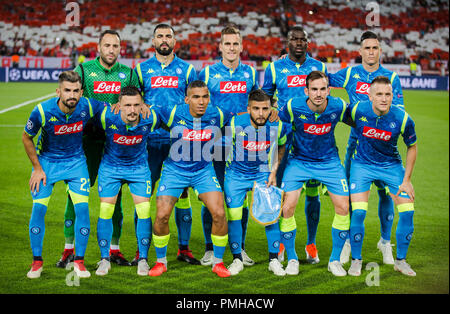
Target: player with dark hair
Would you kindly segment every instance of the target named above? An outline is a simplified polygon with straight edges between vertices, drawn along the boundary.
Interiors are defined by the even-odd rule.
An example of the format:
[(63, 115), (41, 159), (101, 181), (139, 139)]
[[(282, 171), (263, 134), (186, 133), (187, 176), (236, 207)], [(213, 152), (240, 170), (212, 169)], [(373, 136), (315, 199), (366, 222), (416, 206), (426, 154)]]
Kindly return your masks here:
[[(355, 276), (360, 276), (362, 267), (362, 245), (364, 237), (364, 221), (368, 207), (368, 201), (371, 184), (377, 180), (387, 186), (398, 210), (399, 218), (396, 230), (397, 252), (394, 269), (408, 276), (415, 276), (416, 274), (405, 260), (414, 229), (413, 221), (414, 209), (414, 189), (411, 183), (411, 178), (417, 154), (417, 139), (414, 122), (408, 114), (401, 107), (391, 105), (394, 97), (391, 77), (378, 76), (371, 83), (369, 94), (369, 101), (359, 101), (349, 106), (348, 110), (354, 123), (357, 137), (356, 154), (352, 155), (350, 174), (350, 192), (352, 208), (350, 235), (352, 262), (348, 274)], [(407, 148), (405, 168), (402, 164), (402, 159), (398, 151), (397, 144), (400, 134)]]
[[(305, 96), (306, 77), (313, 71), (320, 71), (327, 73), (325, 64), (313, 58), (308, 55), (308, 33), (300, 26), (294, 26), (289, 30), (287, 38), (288, 56), (271, 63), (265, 70), (264, 79), (264, 83), (262, 89), (271, 96), (274, 104), (276, 98), (278, 108), (281, 109), (286, 106), (287, 101), (294, 97)], [(316, 236), (320, 215), (320, 203), (319, 190), (320, 182), (316, 181), (316, 178), (311, 178), (305, 185), (306, 198), (305, 199), (305, 213), (307, 224), (308, 237), (305, 249), (307, 262), (312, 263), (319, 263), (318, 251), (316, 245)], [(287, 163), (287, 153), (280, 165), (277, 180), (278, 184), (281, 184), (281, 180)], [(287, 150), (289, 151), (291, 145), (292, 135), (288, 135)], [(282, 249), (281, 254), (279, 259), (284, 259), (284, 253)], [(282, 224), (280, 228), (284, 228)]]
[(342, 267), (339, 260), (342, 248), (346, 239), (350, 225), (349, 208), (349, 193), (344, 169), (340, 161), (334, 135), (334, 130), (338, 122), (348, 123), (345, 114), (347, 106), (342, 99), (329, 96), (328, 76), (322, 71), (312, 71), (305, 79), (305, 93), (307, 97), (293, 97), (280, 112), (279, 116), (284, 121), (292, 124), (293, 134), (293, 146), (290, 152), (281, 187), (285, 191), (280, 221), (281, 237), (285, 247), (288, 258), (288, 264), (285, 270), (288, 275), (297, 275), (299, 271), (299, 263), (295, 248), (296, 222), (294, 214), (304, 182), (313, 178), (317, 179), (325, 185), (331, 200), (334, 206), (335, 214), (331, 230), (333, 246), (327, 269), (336, 276), (345, 276), (346, 272)]
[[(153, 105), (157, 108), (164, 107), (173, 107), (174, 105), (183, 104), (188, 84), (196, 79), (197, 75), (193, 66), (177, 57), (174, 52), (174, 48), (176, 44), (175, 34), (173, 29), (170, 25), (164, 24), (158, 24), (155, 28), (153, 34), (152, 42), (155, 49), (155, 55), (151, 58), (141, 63), (137, 64), (135, 70), (138, 76), (145, 103)], [(191, 264), (199, 265), (200, 263), (193, 255), (189, 247), (189, 242), (191, 234), (192, 222), (192, 211), (187, 188), (175, 206), (175, 219), (178, 230), (178, 238), (179, 250), (177, 256), (178, 260), (187, 262)], [(169, 153), (170, 146), (169, 137), (169, 132), (160, 128), (151, 134), (148, 146), (149, 167), (151, 172), (153, 189), (160, 177), (163, 163)], [(137, 263), (137, 257), (133, 262)]]
[[(259, 184), (269, 187), (276, 184), (276, 176), (279, 163), (285, 152), (286, 135), (287, 125), (280, 120), (276, 122), (270, 122), (269, 117), (272, 110), (269, 96), (263, 91), (259, 89), (250, 92), (248, 98), (247, 113), (233, 116), (228, 126), (231, 130), (232, 149), (226, 166), (224, 190), (227, 207), (228, 229), (230, 248), (233, 255), (233, 261), (228, 268), (232, 276), (243, 270), (244, 266), (241, 256), (242, 227), (243, 205), (248, 191), (252, 189), (255, 181)], [(286, 274), (277, 257), (281, 240), (281, 236), (278, 221), (265, 225), (266, 236), (268, 241), (269, 261), (269, 270), (279, 277)]]
[[(115, 30), (105, 30), (100, 34), (99, 41), (97, 48), (99, 55), (97, 58), (78, 65), (74, 71), (80, 74), (84, 97), (88, 97), (113, 104), (117, 103), (121, 88), (128, 86), (139, 86), (136, 74), (128, 67), (122, 64), (117, 61), (120, 51), (120, 36)], [(83, 147), (87, 160), (91, 187), (95, 184), (102, 155), (105, 141), (104, 131), (92, 120), (84, 127), (83, 138)], [(75, 216), (72, 199), (69, 194), (66, 205), (64, 230), (65, 238), (65, 248), (60, 261), (56, 265), (63, 268), (73, 259), (73, 254), (74, 224)], [(111, 245), (111, 261), (124, 266), (130, 265), (123, 255), (120, 251), (119, 242), (121, 234), (123, 215), (121, 201), (121, 190), (118, 195), (113, 217), (113, 233)]]
[(176, 105), (172, 107), (164, 106), (156, 108), (157, 113), (161, 116), (161, 120), (170, 130), (170, 152), (168, 157), (165, 161), (157, 193), (157, 211), (153, 229), (153, 236), (157, 259), (157, 263), (149, 272), (149, 276), (159, 276), (167, 271), (167, 248), (170, 237), (169, 226), (168, 222), (174, 206), (184, 189), (192, 186), (199, 198), (211, 212), (212, 218), (212, 236), (214, 254), (212, 271), (221, 277), (227, 277), (231, 275), (223, 263), (223, 256), (228, 240), (228, 231), (221, 186), (218, 181), (212, 163), (212, 149), (215, 140), (221, 139), (222, 134), (221, 129), (227, 121), (230, 115), (215, 106), (208, 105), (210, 98), (208, 88), (203, 81), (197, 80), (189, 84), (184, 104)]
[[(360, 54), (362, 58), (362, 65), (348, 67), (339, 71), (334, 74), (329, 74), (330, 86), (345, 88), (349, 96), (350, 103), (354, 104), (358, 101), (367, 101), (369, 98), (369, 90), (373, 79), (380, 75), (388, 77), (393, 87), (393, 96), (392, 105), (404, 109), (402, 89), (398, 75), (380, 65), (381, 54), (382, 52), (379, 37), (371, 31), (366, 31), (361, 35), (360, 42)], [(394, 264), (390, 240), (394, 216), (394, 204), (390, 196), (383, 183), (379, 181), (373, 182), (378, 188), (379, 202), (378, 209), (378, 213), (381, 225), (380, 230), (381, 235), (377, 245), (378, 249), (382, 252), (384, 264)], [(351, 162), (357, 143), (357, 139), (356, 130), (352, 127), (348, 141), (344, 164), (348, 180), (350, 177)], [(341, 261), (343, 264), (348, 262), (350, 254), (350, 239), (348, 239), (342, 252)]]
[(149, 267), (147, 261), (147, 256), (150, 243), (151, 229), (150, 204), (151, 190), (151, 174), (148, 166), (147, 145), (148, 133), (152, 132), (159, 124), (154, 110), (148, 119), (141, 118), (140, 113), (144, 104), (139, 90), (135, 87), (130, 86), (122, 89), (119, 98), (119, 114), (114, 114), (105, 108), (101, 115), (101, 124), (106, 134), (105, 151), (100, 166), (98, 188), (100, 199), (100, 212), (97, 227), (97, 237), (101, 255), (96, 274), (102, 276), (107, 274), (111, 267), (109, 255), (109, 251), (113, 230), (112, 218), (117, 197), (123, 183), (127, 183), (130, 189), (135, 206), (137, 217), (136, 232), (139, 248), (139, 258), (137, 270), (138, 275), (144, 276), (148, 275)]
[[(205, 81), (210, 92), (211, 98), (211, 104), (231, 113), (234, 115), (242, 113), (247, 111), (248, 96), (250, 92), (258, 89), (256, 71), (252, 66), (241, 63), (240, 56), (243, 48), (242, 43), (242, 37), (239, 30), (233, 26), (225, 26), (221, 32), (221, 40), (219, 45), (219, 49), (222, 55), (222, 59), (213, 65), (206, 66), (199, 74), (199, 79)], [(211, 234), (211, 227), (212, 219), (208, 209), (202, 203), (202, 211), (201, 215), (205, 241), (205, 253), (200, 262), (204, 265), (211, 265), (213, 257)], [(214, 166), (217, 177), (222, 187), (224, 183), (225, 163), (231, 144), (225, 137), (223, 140), (218, 142), (216, 148), (217, 157), (214, 161)], [(242, 217), (242, 253), (240, 257), (246, 266), (250, 266), (254, 265), (254, 261), (249, 257), (245, 251), (245, 240), (249, 214), (247, 200), (245, 200)]]
[[(79, 277), (83, 278), (90, 277), (90, 273), (84, 265), (84, 257), (90, 232), (90, 225), (88, 201), (89, 196), (90, 182), (85, 156), (82, 146), (83, 131), (89, 119), (101, 112), (105, 104), (95, 100), (82, 97), (83, 92), (80, 75), (73, 71), (67, 71), (60, 74), (58, 87), (56, 91), (58, 97), (52, 98), (36, 106), (31, 113), (23, 134), (22, 139), (26, 152), (32, 164), (33, 169), (29, 183), (33, 200), (33, 207), (29, 226), (29, 230), (33, 259), (32, 267), (26, 276), (30, 278), (39, 278), (43, 269), (42, 251), (45, 229), (44, 219), (55, 182), (64, 181), (68, 186), (68, 192), (73, 202), (75, 214), (74, 232), (75, 244), (74, 270)], [(34, 147), (33, 138), (41, 131), (36, 147)]]

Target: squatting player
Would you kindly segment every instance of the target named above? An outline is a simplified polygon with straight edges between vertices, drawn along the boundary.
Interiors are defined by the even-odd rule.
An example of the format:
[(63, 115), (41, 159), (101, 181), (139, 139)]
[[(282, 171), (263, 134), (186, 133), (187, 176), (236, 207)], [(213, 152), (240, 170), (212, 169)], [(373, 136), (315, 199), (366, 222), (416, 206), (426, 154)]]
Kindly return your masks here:
[[(232, 151), (226, 166), (224, 190), (227, 207), (228, 229), (230, 248), (233, 257), (233, 261), (228, 268), (232, 276), (243, 270), (244, 266), (241, 255), (242, 227), (241, 221), (243, 214), (243, 205), (248, 191), (252, 189), (255, 181), (262, 185), (276, 185), (276, 177), (279, 163), (285, 153), (286, 133), (286, 124), (281, 121), (275, 122), (268, 121), (272, 109), (269, 95), (260, 89), (250, 92), (248, 98), (248, 113), (233, 116), (228, 126), (231, 128)], [(286, 274), (277, 257), (281, 240), (278, 221), (265, 227), (268, 242), (269, 260), (269, 270), (279, 277)]]
[[(357, 276), (361, 275), (362, 261), (362, 246), (364, 235), (364, 221), (368, 207), (368, 201), (371, 184), (376, 180), (383, 182), (389, 189), (399, 214), (398, 224), (396, 229), (397, 253), (393, 268), (408, 276), (415, 276), (416, 274), (405, 260), (414, 229), (413, 221), (414, 209), (414, 190), (411, 182), (411, 178), (417, 154), (415, 124), (408, 114), (397, 106), (391, 106), (394, 97), (391, 79), (383, 76), (378, 76), (371, 83), (369, 94), (369, 101), (362, 101), (350, 105), (348, 109), (355, 124), (357, 139), (356, 153), (352, 157), (350, 175), (350, 192), (352, 207), (352, 213), (350, 229), (350, 235), (352, 262), (347, 274)], [(405, 168), (403, 167), (401, 157), (396, 145), (401, 135), (407, 147)]]
[[(178, 104), (183, 104), (187, 87), (190, 82), (196, 80), (197, 76), (196, 72), (193, 66), (175, 55), (174, 50), (176, 43), (175, 34), (173, 28), (166, 24), (160, 24), (155, 27), (153, 34), (152, 43), (155, 49), (155, 55), (151, 58), (141, 63), (137, 64), (135, 70), (138, 75), (145, 103), (153, 105), (157, 107), (172, 107)], [(194, 258), (189, 248), (189, 241), (191, 233), (192, 223), (192, 211), (187, 189), (180, 198), (175, 207), (175, 219), (178, 231), (178, 238), (179, 250), (177, 256), (178, 260), (187, 262), (191, 264), (201, 264), (198, 260)], [(148, 147), (149, 165), (151, 170), (153, 190), (160, 177), (163, 162), (168, 155), (170, 147), (169, 134), (166, 130), (161, 128), (151, 134)]]
[[(100, 34), (98, 46), (99, 57), (78, 65), (74, 71), (81, 76), (83, 92), (83, 97), (88, 97), (113, 104), (117, 103), (121, 88), (128, 86), (139, 86), (136, 74), (128, 67), (116, 61), (120, 52), (120, 36), (116, 31), (110, 30), (106, 30)], [(83, 144), (83, 148), (87, 159), (91, 188), (95, 183), (105, 143), (105, 136), (103, 130), (92, 120), (84, 127)], [(123, 266), (128, 266), (129, 263), (120, 251), (119, 243), (122, 227), (123, 213), (121, 203), (121, 192), (119, 192), (116, 205), (114, 209), (113, 222), (113, 232), (111, 244), (111, 261)], [(73, 203), (69, 195), (66, 206), (64, 230), (65, 238), (65, 249), (57, 266), (64, 268), (69, 261), (73, 258), (73, 239), (74, 235), (73, 224), (75, 219), (73, 207)]]
[(147, 145), (148, 134), (156, 128), (158, 122), (155, 112), (147, 119), (140, 118), (140, 113), (144, 104), (139, 90), (135, 86), (123, 87), (119, 99), (120, 112), (116, 114), (105, 108), (101, 115), (101, 124), (106, 134), (105, 151), (100, 166), (98, 188), (100, 199), (100, 210), (97, 228), (97, 237), (101, 255), (96, 274), (101, 276), (106, 275), (111, 268), (109, 254), (109, 249), (113, 232), (112, 218), (118, 194), (123, 183), (127, 183), (129, 187), (135, 206), (137, 216), (136, 233), (139, 249), (139, 258), (137, 268), (137, 275), (147, 276), (149, 269), (147, 258), (150, 243), (151, 229), (150, 207), (151, 187), (151, 174), (148, 166)]
[[(264, 82), (262, 88), (266, 93), (273, 97), (277, 96), (278, 108), (283, 108), (291, 98), (305, 95), (304, 90), (307, 75), (316, 70), (328, 73), (325, 64), (310, 57), (307, 52), (308, 48), (308, 35), (304, 29), (299, 26), (294, 26), (288, 33), (288, 56), (272, 63), (266, 68), (264, 76)], [(319, 263), (318, 251), (316, 247), (316, 236), (320, 215), (320, 207), (319, 188), (320, 182), (316, 181), (317, 178), (312, 178), (306, 184), (305, 213), (307, 224), (308, 237), (305, 250), (308, 263)], [(279, 186), (286, 166), (288, 156), (286, 154), (280, 165), (280, 170), (278, 173), (277, 181)], [(288, 135), (287, 150), (290, 150), (292, 135)], [(283, 259), (284, 255), (279, 257)]]
[(335, 214), (332, 226), (332, 250), (327, 269), (337, 276), (345, 276), (346, 272), (339, 261), (342, 248), (346, 239), (350, 225), (349, 208), (349, 195), (345, 171), (340, 161), (335, 141), (334, 132), (337, 123), (347, 121), (345, 114), (347, 106), (342, 99), (329, 96), (328, 76), (322, 71), (312, 71), (306, 78), (305, 97), (296, 97), (289, 100), (286, 106), (281, 110), (279, 115), (282, 120), (292, 124), (294, 136), (293, 145), (283, 177), (283, 182), (281, 187), (285, 192), (282, 213), (280, 220), (281, 238), (286, 250), (288, 260), (288, 264), (285, 270), (288, 275), (298, 275), (299, 267), (298, 257), (295, 250), (296, 222), (294, 214), (304, 182), (312, 178), (316, 179), (326, 185), (330, 198), (334, 206)]
[[(90, 224), (88, 203), (90, 184), (88, 171), (82, 145), (83, 130), (90, 118), (101, 112), (105, 105), (97, 100), (80, 97), (83, 93), (80, 76), (74, 71), (61, 72), (59, 79), (59, 85), (56, 91), (58, 97), (53, 98), (37, 105), (32, 111), (24, 131), (22, 139), (26, 152), (32, 164), (33, 168), (30, 180), (30, 186), (33, 203), (31, 218), (29, 224), (29, 232), (33, 257), (32, 267), (26, 276), (30, 278), (39, 278), (43, 268), (42, 249), (45, 230), (45, 224), (44, 219), (52, 192), (54, 184), (59, 181), (64, 181), (68, 186), (68, 190), (74, 205), (75, 217), (75, 248), (74, 269), (77, 275), (82, 278), (90, 277), (90, 273), (84, 265), (84, 257), (90, 232)], [(32, 139), (42, 130), (35, 149)]]
[(157, 193), (157, 210), (153, 230), (153, 236), (157, 259), (157, 263), (149, 272), (149, 276), (159, 276), (167, 271), (167, 263), (166, 254), (170, 235), (168, 222), (175, 203), (185, 188), (192, 187), (200, 199), (211, 212), (212, 218), (213, 264), (212, 271), (221, 277), (229, 277), (230, 273), (223, 263), (223, 256), (228, 240), (228, 231), (221, 186), (217, 179), (212, 162), (212, 150), (215, 140), (220, 139), (223, 134), (220, 130), (229, 119), (229, 114), (212, 105), (208, 106), (210, 96), (207, 86), (203, 81), (197, 80), (189, 84), (184, 104), (174, 106), (173, 109), (163, 107), (155, 109), (160, 114), (162, 122), (170, 129), (171, 143), (169, 157), (165, 160)]
[[(345, 88), (349, 96), (350, 103), (354, 104), (358, 101), (365, 101), (369, 100), (369, 89), (371, 81), (376, 77), (381, 75), (389, 78), (392, 84), (393, 90), (393, 96), (392, 105), (404, 109), (402, 89), (398, 75), (380, 65), (381, 48), (379, 39), (377, 35), (370, 31), (366, 31), (361, 35), (360, 42), (360, 53), (362, 60), (362, 64), (357, 66), (348, 67), (339, 71), (334, 74), (329, 74), (330, 86)], [(382, 252), (384, 264), (394, 264), (390, 241), (394, 215), (394, 205), (391, 198), (381, 182), (375, 181), (378, 191), (379, 198), (378, 213), (381, 225), (381, 236), (377, 245), (378, 249)], [(351, 158), (354, 153), (357, 142), (356, 130), (351, 128), (350, 135), (347, 146), (347, 150), (344, 162), (344, 166), (346, 170), (347, 179), (350, 179)], [(350, 252), (350, 239), (347, 240), (341, 254), (341, 263), (348, 263)]]
[[(221, 30), (221, 40), (219, 46), (219, 50), (222, 56), (221, 60), (213, 65), (205, 67), (199, 74), (199, 79), (205, 81), (210, 92), (211, 98), (211, 104), (216, 106), (235, 115), (247, 111), (248, 94), (252, 91), (258, 89), (258, 86), (255, 69), (251, 66), (241, 63), (240, 59), (240, 55), (243, 49), (242, 42), (242, 37), (238, 29), (232, 26), (228, 26)], [(207, 208), (202, 203), (202, 210), (201, 215), (203, 228), (205, 239), (205, 255), (200, 259), (201, 265), (211, 265), (213, 257), (211, 234), (211, 216)], [(217, 177), (222, 187), (224, 183), (225, 164), (230, 144), (224, 136), (223, 141), (219, 141), (217, 149), (222, 151), (217, 156), (213, 163)], [(254, 261), (248, 256), (244, 249), (246, 233), (249, 215), (247, 201), (246, 199), (244, 206), (242, 217), (242, 257), (244, 265), (249, 266), (254, 265)]]

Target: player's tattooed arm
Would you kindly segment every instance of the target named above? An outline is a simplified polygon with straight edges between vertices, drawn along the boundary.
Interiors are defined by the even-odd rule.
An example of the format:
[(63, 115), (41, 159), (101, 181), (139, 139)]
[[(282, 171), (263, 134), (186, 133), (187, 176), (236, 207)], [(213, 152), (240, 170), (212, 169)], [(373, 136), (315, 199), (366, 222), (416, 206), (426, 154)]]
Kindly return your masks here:
[(26, 153), (31, 162), (33, 167), (33, 171), (30, 178), (29, 185), (32, 192), (36, 191), (39, 192), (40, 181), (43, 181), (43, 185), (46, 186), (46, 175), (42, 168), (41, 164), (39, 162), (37, 154), (34, 145), (33, 139), (30, 135), (23, 131), (22, 140)]

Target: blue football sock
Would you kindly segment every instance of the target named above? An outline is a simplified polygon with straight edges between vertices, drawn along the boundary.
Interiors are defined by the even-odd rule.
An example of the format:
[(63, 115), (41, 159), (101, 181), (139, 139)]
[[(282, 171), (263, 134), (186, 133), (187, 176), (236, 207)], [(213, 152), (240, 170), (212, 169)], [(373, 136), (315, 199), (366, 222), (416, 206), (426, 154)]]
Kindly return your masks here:
[(413, 220), (414, 210), (409, 210), (411, 211), (399, 212), (399, 219), (396, 231), (397, 251), (397, 259), (405, 259), (406, 257), (410, 242), (413, 234), (414, 228)]
[(228, 234), (227, 234), (223, 236), (214, 235), (212, 234), (211, 236), (213, 244), (214, 258), (216, 260), (222, 260), (228, 241)]
[(307, 195), (305, 199), (305, 212), (307, 227), (307, 245), (311, 244), (316, 242), (316, 237), (320, 216), (320, 207), (321, 205), (319, 196), (309, 196)]
[(362, 259), (362, 249), (363, 241), (365, 230), (364, 222), (366, 214), (366, 210), (358, 209), (353, 209), (350, 226), (350, 232), (351, 254), (353, 259)]
[(296, 253), (295, 246), (295, 240), (297, 228), (296, 227), (296, 221), (294, 216), (287, 218), (281, 217), (279, 221), (280, 221), (281, 241), (284, 245), (286, 252), (288, 260), (294, 259), (298, 261), (298, 257)]
[(101, 258), (109, 258), (110, 245), (113, 231), (113, 226), (112, 219), (113, 218), (109, 219), (98, 218), (97, 227), (97, 239), (100, 250)]
[(350, 214), (344, 215), (340, 215), (336, 213), (333, 220), (332, 227), (332, 250), (329, 261), (331, 262), (335, 261), (339, 261), (342, 249), (348, 236), (350, 225)]
[(136, 234), (138, 240), (139, 258), (147, 258), (148, 256), (148, 251), (150, 246), (151, 238), (152, 226), (152, 222), (151, 218), (148, 218), (144, 219), (138, 219), (137, 223)]
[(203, 231), (206, 245), (211, 244), (212, 244), (211, 234), (212, 226), (212, 217), (208, 209), (202, 204), (201, 211), (201, 216)]
[(241, 253), (242, 229), (242, 225), (241, 220), (229, 220), (228, 223), (228, 233), (230, 249), (232, 254), (239, 254)]
[(378, 213), (381, 225), (380, 230), (381, 234), (381, 238), (389, 242), (391, 238), (391, 232), (393, 224), (394, 214), (394, 204), (392, 198), (387, 194), (385, 189), (381, 189), (383, 190), (378, 190), (379, 200), (378, 209)]
[(181, 245), (188, 245), (191, 236), (192, 220), (192, 211), (191, 207), (185, 208), (181, 208), (175, 207), (175, 220), (178, 232), (178, 244)]
[(33, 203), (31, 218), (29, 222), (29, 233), (31, 245), (32, 252), (33, 256), (42, 256), (43, 242), (45, 231), (45, 220), (44, 220), (47, 209), (47, 206), (39, 203)]
[(75, 222), (74, 228), (75, 232), (75, 244), (74, 244), (76, 255), (80, 257), (84, 257), (88, 242), (90, 231), (90, 225), (89, 210), (88, 203), (80, 202), (81, 203), (74, 204), (74, 208), (76, 217)]
[(243, 250), (245, 247), (245, 243), (247, 231), (249, 216), (249, 211), (248, 207), (243, 207), (242, 212), (242, 217), (241, 221), (242, 229), (242, 239), (241, 244)]
[(279, 223), (277, 222), (274, 224), (270, 224), (272, 225), (265, 226), (265, 231), (267, 240), (268, 248), (268, 252), (271, 253), (276, 253), (276, 255), (279, 251), (279, 245), (281, 241), (281, 233), (279, 227)]

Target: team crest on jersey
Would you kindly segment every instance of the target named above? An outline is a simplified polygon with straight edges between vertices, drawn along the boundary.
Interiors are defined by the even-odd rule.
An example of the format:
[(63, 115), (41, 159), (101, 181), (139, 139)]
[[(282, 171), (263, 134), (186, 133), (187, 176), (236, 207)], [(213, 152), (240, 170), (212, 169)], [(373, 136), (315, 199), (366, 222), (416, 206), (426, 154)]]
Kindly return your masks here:
[(58, 119), (56, 117), (52, 116), (49, 120), (49, 121), (54, 122), (58, 121)]
[(244, 76), (245, 78), (249, 78), (250, 76), (248, 72), (244, 72)]
[(181, 68), (177, 68), (176, 71), (177, 74), (182, 74), (182, 69)]
[(334, 120), (336, 118), (336, 114), (334, 113), (333, 112), (330, 116), (331, 120)]
[(125, 74), (122, 72), (121, 71), (118, 75), (120, 79), (125, 79), (126, 78), (126, 74)]
[(318, 68), (314, 66), (312, 67), (311, 68), (312, 71), (317, 71), (318, 69)]
[(395, 128), (396, 127), (396, 123), (395, 122), (391, 122), (390, 125), (391, 128)]
[(89, 76), (93, 77), (97, 77), (97, 74), (94, 72), (92, 72), (92, 74), (91, 72)]
[(211, 125), (213, 125), (217, 122), (216, 121), (215, 119), (211, 119), (210, 122)]
[(143, 126), (142, 129), (143, 132), (147, 131), (147, 126)]
[(285, 68), (280, 72), (283, 73), (289, 73), (289, 70), (286, 68)]
[(85, 117), (87, 113), (84, 111), (83, 110), (80, 114), (81, 117)]
[(113, 124), (109, 126), (109, 128), (114, 130), (118, 130), (118, 128)]
[(359, 118), (360, 121), (364, 122), (368, 122), (367, 118), (365, 116), (361, 116), (363, 117)]

